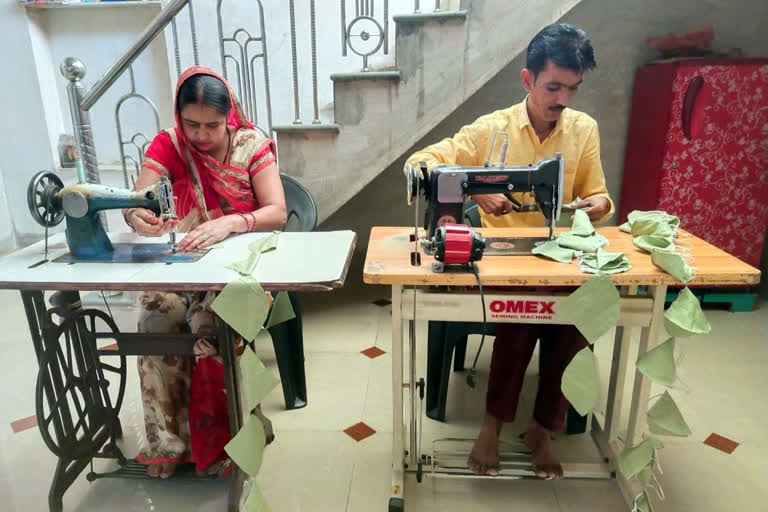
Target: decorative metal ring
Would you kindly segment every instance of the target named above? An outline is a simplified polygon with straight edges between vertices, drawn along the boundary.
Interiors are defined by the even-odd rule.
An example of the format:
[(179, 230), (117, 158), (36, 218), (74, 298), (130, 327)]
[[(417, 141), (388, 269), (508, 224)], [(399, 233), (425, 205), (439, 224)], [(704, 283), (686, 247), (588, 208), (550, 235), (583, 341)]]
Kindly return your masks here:
[[(376, 53), (381, 47), (384, 41), (384, 30), (380, 23), (375, 19), (369, 16), (358, 16), (348, 24), (346, 36), (348, 45), (353, 52), (362, 57), (370, 56)], [(359, 51), (356, 49), (352, 43), (352, 34), (353, 28), (357, 25), (366, 22), (370, 22), (374, 24), (378, 34), (373, 34), (365, 30), (364, 24), (359, 36), (353, 36), (366, 41), (373, 37), (378, 37), (378, 44), (371, 50), (367, 52)]]

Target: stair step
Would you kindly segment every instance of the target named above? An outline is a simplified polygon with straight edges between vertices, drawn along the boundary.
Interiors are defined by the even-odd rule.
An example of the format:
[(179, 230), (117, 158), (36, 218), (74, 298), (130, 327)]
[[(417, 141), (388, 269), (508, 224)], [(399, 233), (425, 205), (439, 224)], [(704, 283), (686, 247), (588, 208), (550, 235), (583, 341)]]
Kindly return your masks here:
[(389, 71), (374, 71), (362, 72), (340, 73), (335, 73), (330, 75), (331, 80), (335, 82), (369, 81), (400, 81), (401, 75), (399, 70), (393, 70)]
[(313, 123), (309, 122), (307, 123), (300, 123), (284, 125), (275, 125), (271, 128), (276, 132), (294, 132), (292, 133), (308, 131), (317, 132), (340, 133), (341, 125), (334, 123)]
[(393, 20), (397, 23), (418, 24), (433, 21), (464, 20), (467, 18), (467, 10), (460, 10), (458, 11), (444, 11), (402, 14), (393, 16)]

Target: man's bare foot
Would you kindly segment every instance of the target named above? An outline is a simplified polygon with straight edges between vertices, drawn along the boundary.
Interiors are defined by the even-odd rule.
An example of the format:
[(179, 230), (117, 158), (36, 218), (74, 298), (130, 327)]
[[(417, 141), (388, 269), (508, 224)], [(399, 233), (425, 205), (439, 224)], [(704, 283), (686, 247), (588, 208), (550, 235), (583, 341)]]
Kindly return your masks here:
[(477, 475), (498, 476), (499, 472), (499, 463), (500, 459), (498, 445), (502, 422), (489, 414), (487, 412), (484, 417), (480, 432), (469, 457), (468, 462), (468, 466), (471, 471)]
[(163, 463), (160, 470), (159, 477), (165, 479), (170, 478), (173, 474), (177, 465), (173, 463)]
[(549, 479), (561, 479), (563, 476), (563, 469), (553, 450), (549, 431), (533, 420), (529, 426), (525, 435), (525, 440), (532, 452), (532, 461), (533, 469), (538, 477)]

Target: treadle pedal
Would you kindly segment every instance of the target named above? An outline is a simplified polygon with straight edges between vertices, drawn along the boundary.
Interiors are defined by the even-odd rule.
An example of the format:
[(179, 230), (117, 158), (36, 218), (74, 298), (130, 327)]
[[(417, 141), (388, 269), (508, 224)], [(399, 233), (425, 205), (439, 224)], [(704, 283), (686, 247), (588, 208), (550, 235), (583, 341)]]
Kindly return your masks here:
[[(98, 479), (109, 478), (148, 479), (155, 479), (155, 477), (150, 477), (146, 471), (146, 465), (140, 463), (134, 459), (129, 459), (125, 465), (114, 471), (103, 473), (99, 473), (91, 472), (86, 476), (87, 480), (91, 482)], [(194, 463), (187, 463), (177, 465), (173, 474), (169, 479), (187, 479), (208, 480), (217, 479), (219, 475), (201, 476), (197, 475)]]
[[(433, 477), (491, 478), (496, 479), (542, 479), (534, 473), (530, 460), (531, 452), (527, 445), (522, 442), (500, 442), (500, 467), (498, 476), (475, 475), (467, 466), (467, 462), (474, 439), (464, 439), (450, 438), (433, 441), (432, 465), (430, 470), (425, 471), (425, 475)], [(615, 472), (607, 463), (562, 463), (565, 478), (598, 479), (606, 479), (615, 477)]]

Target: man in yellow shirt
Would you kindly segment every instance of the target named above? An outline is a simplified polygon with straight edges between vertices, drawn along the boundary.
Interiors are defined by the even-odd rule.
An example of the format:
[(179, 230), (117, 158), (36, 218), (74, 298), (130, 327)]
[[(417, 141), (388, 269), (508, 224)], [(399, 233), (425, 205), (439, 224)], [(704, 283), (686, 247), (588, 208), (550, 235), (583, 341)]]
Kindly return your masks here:
[[(522, 83), (528, 94), (523, 102), (479, 118), (472, 124), (464, 127), (452, 138), (447, 138), (411, 156), (407, 161), (417, 167), (419, 162), (425, 162), (429, 171), (440, 165), (481, 166), (488, 156), (491, 138), (496, 131), (505, 131), (510, 138), (505, 160), (505, 165), (526, 165), (561, 153), (565, 164), (563, 201), (584, 210), (593, 221), (604, 220), (613, 213), (614, 207), (606, 188), (600, 157), (599, 133), (596, 121), (586, 114), (567, 108), (582, 82), (584, 72), (595, 67), (594, 51), (585, 31), (566, 24), (552, 24), (541, 30), (532, 40), (527, 49), (526, 66), (521, 72)], [(588, 343), (574, 326), (501, 323), (497, 325), (486, 402), (486, 411), (478, 438), (468, 461), (469, 467), (477, 474), (497, 475), (499, 462), (498, 443), (503, 423), (513, 421), (524, 376), (537, 341), (541, 337), (540, 355), (542, 366), (534, 413), (524, 437), (532, 451), (533, 467), (539, 477), (562, 478), (562, 468), (552, 449), (550, 432), (563, 429), (568, 403), (560, 389), (561, 375), (573, 356)], [(515, 213), (511, 202), (502, 194), (472, 196), (479, 204), (483, 227), (545, 226), (546, 221), (540, 212)], [(499, 161), (501, 146), (499, 137), (489, 160), (492, 164)], [(514, 198), (523, 203), (532, 201), (521, 193)]]

